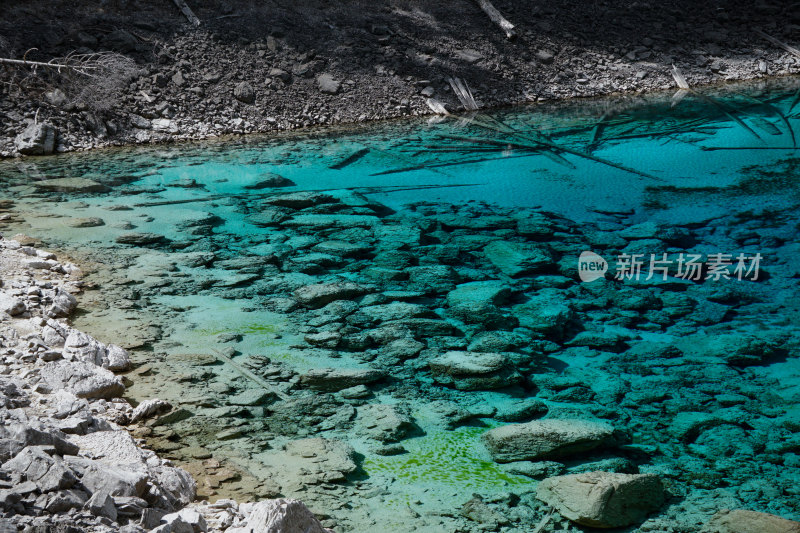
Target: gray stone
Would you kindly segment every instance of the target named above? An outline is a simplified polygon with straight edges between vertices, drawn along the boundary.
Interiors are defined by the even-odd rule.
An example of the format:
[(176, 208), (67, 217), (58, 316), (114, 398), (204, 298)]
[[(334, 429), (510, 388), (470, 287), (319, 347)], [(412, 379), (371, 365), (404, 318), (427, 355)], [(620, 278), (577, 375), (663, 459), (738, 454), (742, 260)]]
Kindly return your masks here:
[(706, 525), (702, 528), (701, 533), (800, 533), (800, 522), (785, 519), (771, 514), (741, 509), (731, 510), (725, 509), (716, 513)]
[(208, 529), (207, 522), (201, 513), (194, 509), (186, 508), (175, 513), (167, 514), (161, 519), (161, 523), (169, 526), (169, 531), (175, 533), (184, 531), (187, 533), (205, 533)]
[(130, 367), (130, 359), (127, 351), (116, 345), (106, 345), (84, 333), (72, 328), (64, 328), (66, 335), (62, 356), (68, 361), (80, 361), (90, 363), (114, 371), (124, 371)]
[(85, 508), (95, 516), (108, 518), (113, 521), (117, 521), (117, 511), (114, 500), (108, 492), (100, 491), (94, 493), (86, 503)]
[(653, 474), (624, 474), (596, 471), (587, 473), (562, 476), (545, 479), (538, 484), (536, 497), (555, 508), (561, 515), (583, 526), (603, 528), (612, 528), (623, 527), (640, 522), (650, 513), (661, 507), (666, 500), (663, 485), (659, 477)]
[(252, 182), (244, 185), (244, 189), (257, 190), (268, 188), (275, 188), (295, 186), (296, 185), (293, 181), (278, 174), (268, 172), (260, 175)]
[(115, 242), (122, 244), (138, 246), (144, 246), (160, 244), (164, 243), (167, 239), (162, 235), (150, 233), (144, 233), (134, 232), (120, 235), (116, 237)]
[(542, 289), (526, 302), (512, 307), (512, 312), (517, 318), (521, 327), (529, 328), (538, 334), (562, 336), (566, 327), (575, 314), (565, 292), (557, 289)]
[(507, 356), (499, 353), (476, 353), (460, 351), (450, 351), (441, 356), (430, 359), (429, 363), (433, 379), (440, 384), (452, 386), (459, 390), (483, 390), (507, 387), (518, 383), (521, 379), (520, 375), (511, 364)]
[(20, 153), (26, 155), (49, 155), (53, 153), (55, 147), (56, 129), (51, 125), (47, 123), (35, 123), (29, 125), (26, 129), (15, 138), (14, 147)]
[(52, 457), (46, 453), (42, 447), (31, 446), (22, 450), (13, 458), (3, 464), (1, 469), (24, 474), (27, 480), (34, 482), (41, 492), (47, 492), (58, 490), (69, 489), (77, 482), (77, 478), (58, 456)]
[(566, 420), (546, 419), (520, 424), (511, 424), (492, 429), (483, 434), (482, 440), (495, 461), (503, 463), (509, 462), (564, 457), (589, 451), (605, 445), (613, 443), (613, 428), (607, 423), (582, 420), (564, 419)]
[(384, 404), (368, 404), (358, 408), (357, 422), (369, 437), (383, 443), (391, 443), (401, 440), (410, 434), (415, 428), (413, 420), (409, 414), (399, 406)]
[(54, 389), (65, 389), (81, 398), (103, 398), (108, 399), (118, 397), (124, 392), (125, 388), (120, 379), (107, 370), (89, 363), (81, 362), (56, 361), (45, 364), (41, 371), (41, 375), (45, 382)]
[(68, 317), (74, 310), (77, 306), (77, 300), (74, 296), (63, 290), (57, 289), (56, 294), (53, 299), (52, 305), (48, 308), (47, 313), (49, 317)]
[(247, 104), (253, 104), (255, 101), (255, 92), (252, 86), (247, 82), (241, 82), (235, 86), (233, 93), (235, 98), (240, 101)]
[(86, 178), (75, 177), (71, 178), (57, 178), (44, 180), (35, 182), (34, 185), (38, 188), (50, 191), (74, 193), (88, 193), (105, 192), (110, 189), (106, 186), (93, 180)]
[(293, 294), (296, 300), (303, 306), (316, 309), (336, 300), (345, 300), (355, 298), (363, 295), (369, 292), (367, 288), (352, 282), (338, 282), (336, 283), (328, 283), (309, 285), (298, 288)]
[(169, 402), (156, 398), (142, 401), (134, 410), (131, 416), (130, 421), (131, 423), (135, 423), (139, 421), (168, 411), (172, 407)]
[(541, 272), (555, 267), (555, 258), (550, 250), (542, 246), (538, 246), (505, 241), (496, 241), (489, 244), (483, 249), (488, 260), (503, 273), (511, 277), (516, 277)]
[(324, 369), (311, 369), (300, 377), (301, 384), (313, 388), (326, 391), (338, 391), (359, 385), (366, 385), (377, 381), (385, 377), (385, 372), (376, 369), (366, 368), (328, 368)]
[(337, 94), (340, 90), (341, 86), (341, 82), (335, 80), (331, 74), (327, 73), (321, 73), (317, 78), (317, 82), (320, 92), (328, 94)]
[(82, 470), (81, 484), (92, 494), (102, 492), (115, 497), (142, 497), (148, 492), (149, 476), (145, 470), (134, 470), (121, 466), (113, 466), (97, 461), (93, 461), (82, 458), (67, 458), (67, 461), (74, 470)]
[(104, 220), (98, 217), (79, 217), (75, 218), (72, 218), (66, 221), (67, 225), (74, 228), (84, 228), (97, 227), (105, 225)]
[(0, 290), (0, 313), (6, 313), (12, 316), (20, 315), (26, 311), (26, 305), (19, 299), (11, 296)]
[[(327, 533), (315, 516), (302, 502), (292, 499), (277, 499), (258, 502), (246, 509), (246, 521), (244, 525), (228, 528), (226, 533)], [(242, 511), (244, 506), (240, 506), (240, 512)]]

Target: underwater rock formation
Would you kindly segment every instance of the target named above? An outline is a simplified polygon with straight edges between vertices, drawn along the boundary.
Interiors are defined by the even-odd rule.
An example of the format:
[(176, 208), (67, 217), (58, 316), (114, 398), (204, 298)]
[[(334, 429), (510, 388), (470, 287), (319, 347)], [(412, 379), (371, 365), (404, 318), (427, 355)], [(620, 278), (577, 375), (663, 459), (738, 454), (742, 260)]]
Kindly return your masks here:
[(623, 527), (640, 522), (650, 513), (660, 508), (664, 503), (665, 495), (661, 480), (654, 474), (624, 474), (596, 471), (586, 473), (547, 478), (539, 483), (537, 490), (537, 498), (554, 507), (563, 516), (581, 525), (600, 528), (610, 528)]

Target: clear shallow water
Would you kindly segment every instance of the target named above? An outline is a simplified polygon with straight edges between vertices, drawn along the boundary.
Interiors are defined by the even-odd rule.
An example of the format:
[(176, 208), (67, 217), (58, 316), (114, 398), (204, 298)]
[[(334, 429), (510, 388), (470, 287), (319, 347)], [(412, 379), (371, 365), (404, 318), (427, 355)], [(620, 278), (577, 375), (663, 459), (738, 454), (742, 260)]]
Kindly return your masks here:
[[(0, 163), (4, 197), (14, 201), (4, 234), (21, 231), (86, 262), (93, 289), (86, 291), (76, 324), (103, 339), (132, 347), (137, 364), (128, 393), (134, 401), (156, 396), (170, 400), (191, 417), (152, 427), (151, 444), (201, 474), (217, 475), (199, 459), (206, 450), (242, 470), (240, 481), (200, 486), (204, 495), (260, 496), (278, 493), (301, 497), (346, 530), (369, 531), (382, 523), (386, 531), (471, 530), (482, 526), (458, 510), (477, 492), (518, 531), (537, 525), (545, 508), (533, 498), (537, 480), (495, 462), (479, 438), (491, 427), (540, 417), (602, 419), (629, 433), (632, 446), (564, 459), (562, 468), (656, 472), (668, 480), (674, 499), (650, 522), (650, 532), (682, 520), (691, 528), (724, 506), (740, 506), (797, 519), (798, 439), (797, 298), (797, 218), (796, 87), (790, 82), (704, 97), (689, 96), (673, 108), (668, 97), (522, 109), (438, 123), (400, 122), (361, 130), (69, 155)], [(579, 282), (576, 258), (591, 249), (612, 263), (620, 253), (763, 254), (761, 281)], [(502, 352), (513, 371), (504, 390), (490, 379), (474, 391), (460, 391), (432, 375), (428, 361), (450, 351)], [(357, 453), (348, 482), (323, 483), (306, 458), (282, 450), (293, 439), (318, 436), (348, 443)], [(355, 309), (305, 310), (294, 303), (293, 290), (310, 284), (344, 279), (370, 286), (370, 296), (353, 298)], [(308, 370), (328, 367), (344, 369), (378, 368), (390, 375), (365, 391), (317, 392), (297, 379)], [(511, 295), (488, 304), (479, 299), (460, 310), (449, 295), (457, 284), (496, 279)], [(282, 193), (332, 190), (334, 198), (296, 209), (270, 203)], [(45, 191), (46, 179), (85, 177), (108, 187), (107, 192)], [(264, 388), (217, 356), (220, 352), (266, 379), (276, 391), (302, 402), (252, 397)], [(499, 240), (525, 248), (524, 268), (517, 271), (503, 254), (486, 252), (487, 244)], [(437, 322), (434, 330), (387, 335), (387, 327), (406, 327), (419, 317)], [(247, 189), (274, 172), (295, 182), (292, 187)], [(116, 242), (132, 233), (154, 234), (167, 239), (138, 246)], [(323, 473), (347, 468), (336, 455), (323, 462)], [(338, 344), (305, 337), (322, 332), (341, 334)], [(689, 440), (680, 421), (698, 418)], [(530, 248), (548, 250), (548, 260), (536, 260)], [(387, 420), (370, 408), (394, 408)], [(664, 355), (664, 345), (679, 349), (679, 357)], [(378, 307), (395, 300), (415, 307)]]

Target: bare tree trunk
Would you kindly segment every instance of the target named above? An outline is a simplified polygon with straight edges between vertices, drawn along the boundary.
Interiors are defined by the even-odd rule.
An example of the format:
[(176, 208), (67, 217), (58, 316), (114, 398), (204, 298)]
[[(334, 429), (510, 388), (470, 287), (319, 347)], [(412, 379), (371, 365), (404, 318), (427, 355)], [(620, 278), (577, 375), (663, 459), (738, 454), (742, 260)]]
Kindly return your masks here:
[(200, 21), (188, 6), (184, 0), (172, 0), (175, 4), (181, 11), (191, 24), (195, 26), (200, 26)]
[(489, 0), (477, 0), (481, 8), (489, 17), (496, 24), (505, 32), (506, 36), (509, 40), (515, 39), (517, 35), (514, 25), (506, 19), (503, 16), (491, 3)]

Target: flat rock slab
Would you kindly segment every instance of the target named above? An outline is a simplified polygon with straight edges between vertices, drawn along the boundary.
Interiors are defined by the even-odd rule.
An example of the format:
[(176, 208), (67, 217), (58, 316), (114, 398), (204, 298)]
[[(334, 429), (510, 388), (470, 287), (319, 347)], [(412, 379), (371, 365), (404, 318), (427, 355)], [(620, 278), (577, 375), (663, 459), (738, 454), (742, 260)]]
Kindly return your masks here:
[(110, 371), (86, 362), (77, 362), (55, 361), (44, 365), (41, 370), (41, 377), (55, 390), (64, 389), (81, 398), (101, 398), (108, 399), (121, 396), (125, 389), (121, 380)]
[(501, 463), (562, 457), (585, 452), (613, 442), (613, 428), (607, 423), (574, 419), (549, 419), (534, 421), (522, 424), (511, 424), (492, 429), (483, 434), (482, 440), (495, 461)]
[(503, 273), (510, 277), (515, 277), (544, 271), (555, 267), (555, 258), (550, 250), (542, 246), (537, 246), (505, 241), (496, 241), (489, 244), (483, 249), (488, 260)]
[(785, 519), (771, 514), (739, 509), (730, 511), (726, 509), (716, 513), (704, 527), (701, 533), (800, 533), (800, 522)]
[(138, 246), (144, 246), (157, 244), (161, 244), (167, 240), (164, 236), (152, 233), (140, 233), (136, 232), (134, 233), (128, 233), (120, 235), (115, 239), (116, 243)]
[(510, 362), (506, 355), (498, 353), (486, 353), (455, 351), (450, 351), (441, 356), (430, 359), (429, 363), (433, 379), (437, 382), (444, 385), (450, 385), (459, 390), (484, 390), (501, 388), (513, 385), (519, 382), (521, 377)]
[(361, 296), (369, 292), (368, 289), (358, 284), (350, 282), (342, 282), (338, 283), (329, 283), (308, 285), (301, 287), (294, 291), (294, 297), (300, 304), (310, 308), (318, 308), (337, 300), (345, 300)]
[(102, 184), (87, 178), (57, 178), (40, 181), (35, 183), (36, 187), (44, 190), (62, 192), (87, 193), (106, 192), (110, 189)]
[(294, 186), (296, 185), (293, 181), (278, 174), (272, 173), (264, 173), (249, 181), (243, 187), (250, 190), (258, 190), (268, 188), (274, 188)]
[(367, 215), (311, 214), (301, 214), (283, 222), (282, 225), (288, 227), (308, 227), (320, 229), (336, 228), (371, 227), (381, 222), (377, 216)]
[(102, 226), (105, 224), (102, 218), (96, 217), (79, 217), (77, 218), (72, 218), (66, 221), (66, 225), (70, 227), (77, 228), (85, 228)]
[(314, 369), (309, 371), (301, 376), (300, 380), (303, 385), (320, 390), (331, 391), (337, 391), (360, 385), (366, 385), (377, 381), (385, 377), (385, 372), (374, 369)]
[(572, 521), (584, 526), (603, 528), (623, 527), (640, 522), (650, 513), (661, 507), (666, 500), (663, 485), (659, 477), (653, 474), (622, 474), (599, 471), (548, 478), (538, 484), (536, 497), (555, 508), (561, 515)]

